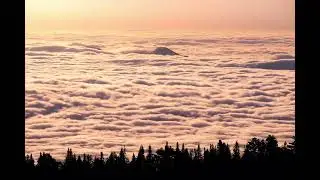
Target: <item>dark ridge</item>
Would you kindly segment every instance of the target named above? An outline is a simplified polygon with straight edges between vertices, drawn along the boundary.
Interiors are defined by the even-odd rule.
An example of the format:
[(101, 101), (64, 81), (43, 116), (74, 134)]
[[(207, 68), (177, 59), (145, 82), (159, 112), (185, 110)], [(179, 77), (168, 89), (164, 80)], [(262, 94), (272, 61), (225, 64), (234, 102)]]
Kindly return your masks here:
[(278, 141), (274, 136), (270, 135), (265, 139), (252, 138), (248, 141), (241, 154), (240, 145), (236, 141), (232, 148), (227, 144), (219, 140), (216, 145), (212, 144), (208, 147), (201, 147), (199, 143), (195, 148), (186, 149), (184, 144), (176, 143), (175, 147), (168, 146), (168, 142), (162, 147), (156, 150), (152, 149), (150, 145), (146, 149), (141, 145), (137, 154), (133, 153), (129, 161), (125, 146), (120, 149), (119, 153), (113, 152), (107, 155), (102, 152), (98, 156), (94, 156), (87, 154), (76, 155), (72, 150), (68, 148), (64, 161), (58, 161), (52, 157), (49, 153), (41, 152), (36, 164), (32, 154), (25, 155), (25, 171), (24, 176), (28, 179), (127, 179), (129, 180), (138, 178), (141, 179), (188, 179), (192, 178), (199, 179), (210, 177), (215, 177), (210, 179), (241, 179), (245, 177), (245, 179), (295, 179), (296, 155), (295, 136), (290, 144), (285, 142), (282, 146), (278, 146)]

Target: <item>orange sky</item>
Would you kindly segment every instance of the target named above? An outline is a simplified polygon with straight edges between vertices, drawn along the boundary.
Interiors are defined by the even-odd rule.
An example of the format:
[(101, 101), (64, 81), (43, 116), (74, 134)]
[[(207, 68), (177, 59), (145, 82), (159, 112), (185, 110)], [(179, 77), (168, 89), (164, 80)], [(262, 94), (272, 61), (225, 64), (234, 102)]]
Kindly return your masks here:
[(164, 29), (171, 30), (181, 29), (188, 30), (275, 30), (294, 31), (294, 0), (26, 0), (26, 26), (27, 32), (46, 31), (57, 31), (61, 30), (70, 31), (96, 31), (119, 30), (162, 30)]

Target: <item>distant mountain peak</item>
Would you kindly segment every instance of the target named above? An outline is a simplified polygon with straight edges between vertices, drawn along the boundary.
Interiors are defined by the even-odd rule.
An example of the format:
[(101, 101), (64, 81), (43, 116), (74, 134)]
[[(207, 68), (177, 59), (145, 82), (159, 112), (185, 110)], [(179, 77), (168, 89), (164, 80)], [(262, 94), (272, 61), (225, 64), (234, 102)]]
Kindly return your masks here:
[(160, 55), (179, 55), (179, 54), (166, 47), (158, 47), (151, 53), (155, 54)]

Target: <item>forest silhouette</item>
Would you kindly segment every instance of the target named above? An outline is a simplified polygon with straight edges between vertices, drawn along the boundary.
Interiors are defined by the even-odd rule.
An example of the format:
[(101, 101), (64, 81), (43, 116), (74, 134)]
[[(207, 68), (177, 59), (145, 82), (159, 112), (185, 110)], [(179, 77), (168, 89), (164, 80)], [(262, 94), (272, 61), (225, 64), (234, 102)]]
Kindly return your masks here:
[(295, 136), (290, 143), (284, 142), (283, 146), (279, 146), (275, 136), (269, 135), (266, 139), (252, 138), (246, 144), (242, 153), (238, 141), (231, 147), (220, 139), (216, 145), (212, 144), (208, 147), (203, 147), (199, 144), (193, 149), (185, 148), (185, 145), (177, 142), (175, 147), (168, 146), (168, 141), (164, 147), (159, 148), (154, 152), (150, 145), (146, 148), (141, 145), (137, 154), (133, 153), (130, 161), (124, 146), (118, 153), (112, 151), (107, 157), (101, 151), (100, 156), (94, 156), (88, 154), (76, 155), (73, 150), (68, 148), (67, 153), (64, 160), (58, 161), (48, 153), (41, 152), (36, 162), (32, 154), (25, 155), (25, 162), (26, 170), (25, 177), (33, 179), (133, 179), (188, 179), (192, 178), (199, 179), (199, 178), (208, 179), (295, 179), (296, 153)]

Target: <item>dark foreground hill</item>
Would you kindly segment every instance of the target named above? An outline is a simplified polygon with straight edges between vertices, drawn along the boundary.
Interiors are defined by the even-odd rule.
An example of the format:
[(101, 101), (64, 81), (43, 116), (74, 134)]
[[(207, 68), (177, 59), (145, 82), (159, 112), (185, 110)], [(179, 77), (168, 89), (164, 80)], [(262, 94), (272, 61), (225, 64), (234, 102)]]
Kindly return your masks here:
[(151, 147), (145, 148), (141, 145), (137, 154), (132, 154), (130, 161), (127, 156), (125, 148), (121, 148), (119, 153), (111, 152), (106, 158), (101, 151), (99, 158), (87, 154), (77, 155), (73, 153), (72, 149), (68, 149), (64, 161), (58, 161), (52, 157), (49, 153), (41, 152), (36, 163), (32, 154), (25, 157), (25, 177), (33, 179), (110, 179), (174, 179), (255, 179), (300, 179), (296, 174), (296, 161), (295, 156), (296, 152), (295, 145), (295, 138), (288, 144), (285, 142), (282, 146), (278, 146), (278, 140), (273, 136), (269, 135), (266, 139), (251, 138), (246, 145), (242, 153), (237, 142), (231, 147), (220, 140), (216, 145), (212, 144), (206, 148), (199, 145), (193, 149), (186, 148), (177, 142), (175, 147), (169, 146), (167, 142), (163, 148), (157, 149), (154, 153)]

